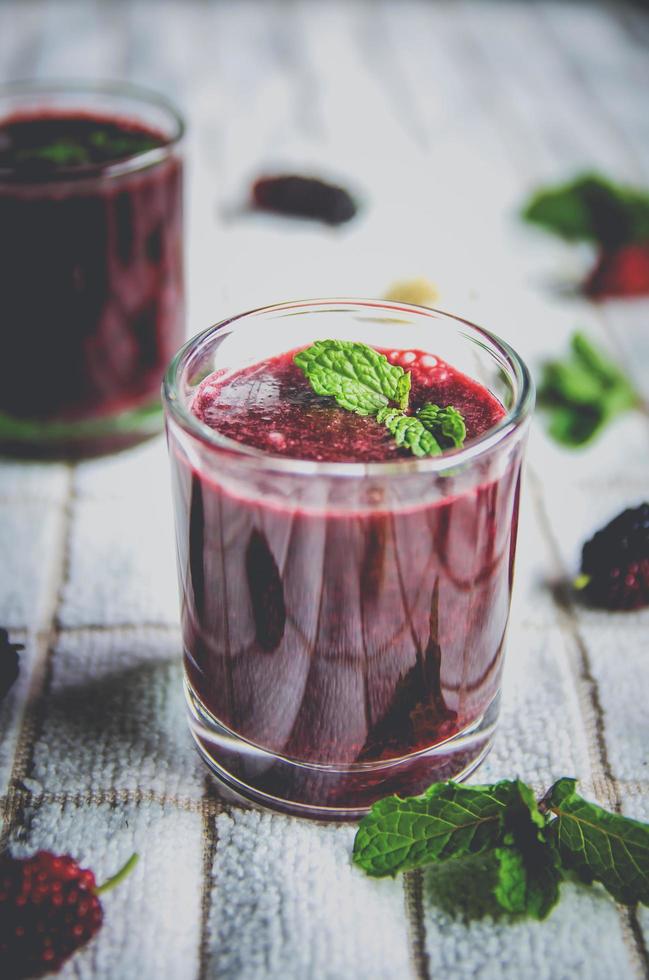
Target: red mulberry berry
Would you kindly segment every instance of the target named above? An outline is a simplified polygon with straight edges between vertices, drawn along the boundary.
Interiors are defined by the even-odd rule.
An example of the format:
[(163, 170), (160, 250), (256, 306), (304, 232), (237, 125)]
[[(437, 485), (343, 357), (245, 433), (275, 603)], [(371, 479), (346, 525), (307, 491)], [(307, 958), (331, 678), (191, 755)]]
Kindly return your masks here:
[(104, 918), (98, 893), (118, 883), (137, 861), (135, 854), (121, 870), (101, 888), (97, 889), (94, 872), (80, 867), (72, 857), (41, 851), (28, 859), (18, 859), (5, 854), (0, 857), (0, 976), (13, 980), (36, 977), (57, 971), (75, 951), (86, 944), (100, 929)]
[(625, 510), (584, 545), (582, 553), (581, 573), (576, 584), (582, 588), (587, 599), (595, 605), (610, 609), (636, 609), (649, 604), (649, 503), (644, 503), (636, 508)]
[(296, 175), (283, 175), (259, 178), (253, 186), (252, 195), (254, 204), (257, 208), (284, 214), (311, 218), (333, 225), (341, 224), (353, 218), (357, 210), (356, 204), (350, 194), (344, 189), (315, 178)]
[(614, 251), (603, 251), (583, 287), (585, 293), (594, 298), (635, 296), (649, 294), (649, 243), (623, 245)]

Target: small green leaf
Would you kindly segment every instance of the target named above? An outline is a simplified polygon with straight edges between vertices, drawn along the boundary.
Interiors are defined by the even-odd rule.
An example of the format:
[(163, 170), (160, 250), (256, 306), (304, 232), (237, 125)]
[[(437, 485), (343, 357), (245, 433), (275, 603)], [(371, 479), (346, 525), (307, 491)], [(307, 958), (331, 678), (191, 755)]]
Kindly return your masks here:
[(401, 410), (407, 406), (410, 384), (409, 374), (406, 381), (404, 369), (399, 366), (391, 364), (384, 355), (362, 343), (336, 340), (321, 340), (295, 355), (294, 360), (306, 376), (317, 394), (334, 398), (340, 406), (362, 416), (373, 415), (394, 401)]
[(436, 456), (442, 454), (442, 449), (434, 436), (422, 423), (416, 416), (409, 416), (398, 410), (387, 407), (380, 410), (377, 416), (377, 422), (384, 423), (394, 437), (397, 445), (406, 447), (416, 456)]
[(539, 404), (549, 412), (549, 433), (557, 441), (568, 446), (580, 446), (590, 441), (616, 416), (634, 407), (638, 401), (638, 397), (631, 383), (619, 367), (582, 334), (578, 332), (571, 337), (571, 353), (562, 360), (551, 361), (545, 364), (539, 389)]
[(570, 340), (575, 362), (579, 364), (594, 377), (598, 379), (602, 388), (614, 390), (621, 388), (625, 389), (628, 393), (635, 394), (630, 382), (622, 370), (604, 352), (600, 350), (582, 332), (576, 331)]
[(445, 447), (462, 448), (466, 435), (466, 428), (463, 416), (452, 406), (443, 407), (430, 403), (425, 405), (417, 411), (416, 416), (422, 423), (437, 439)]
[(67, 166), (86, 163), (88, 159), (87, 150), (75, 140), (64, 137), (45, 146), (25, 148), (17, 152), (17, 160), (21, 163), (41, 160), (60, 166)]
[(397, 403), (398, 408), (402, 410), (406, 409), (408, 405), (411, 386), (411, 376), (410, 372), (404, 372), (398, 380), (394, 399)]
[(372, 876), (381, 877), (436, 862), (491, 850), (501, 843), (507, 807), (517, 795), (515, 782), (507, 781), (484, 787), (467, 787), (451, 782), (433, 784), (422, 796), (403, 799), (395, 796), (378, 801), (361, 821), (354, 844), (354, 862)]
[(586, 801), (575, 792), (576, 780), (564, 777), (556, 782), (543, 801), (543, 805), (557, 816), (550, 829), (564, 865), (574, 870), (586, 881), (599, 880), (618, 901), (629, 904), (641, 903), (649, 905), (649, 825), (607, 811), (595, 804)]
[(506, 911), (514, 915), (526, 915), (538, 919), (544, 919), (558, 902), (561, 879), (558, 856), (550, 844), (541, 844), (534, 861), (516, 846), (506, 846), (496, 849), (497, 875), (494, 896), (501, 907)]
[(519, 850), (512, 846), (498, 848), (494, 851), (497, 862), (497, 880), (494, 894), (500, 906), (505, 910), (511, 913), (521, 913), (525, 911), (527, 903), (527, 876), (523, 856)]
[(159, 146), (159, 142), (152, 138), (135, 132), (112, 135), (104, 130), (98, 130), (90, 134), (89, 142), (94, 149), (98, 151), (106, 160), (145, 152)]
[(508, 809), (505, 819), (504, 847), (497, 849), (498, 883), (495, 890), (495, 896), (505, 910), (530, 916), (540, 919), (545, 918), (558, 901), (561, 876), (559, 856), (553, 845), (548, 839), (548, 816), (541, 812), (533, 792), (525, 783), (517, 779), (514, 784), (515, 796)]

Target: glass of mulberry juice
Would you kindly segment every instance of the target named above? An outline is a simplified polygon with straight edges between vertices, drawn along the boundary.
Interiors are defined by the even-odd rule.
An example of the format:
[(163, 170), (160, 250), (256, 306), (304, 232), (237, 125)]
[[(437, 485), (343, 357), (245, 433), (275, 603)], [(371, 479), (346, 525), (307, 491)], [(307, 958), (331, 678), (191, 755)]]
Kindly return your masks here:
[[(383, 795), (415, 795), (436, 780), (466, 777), (489, 751), (496, 724), (515, 552), (521, 465), (534, 395), (529, 373), (513, 349), (483, 329), (441, 312), (381, 301), (320, 300), (278, 305), (232, 318), (196, 336), (177, 354), (164, 379), (164, 397), (175, 506), (186, 690), (191, 730), (202, 756), (221, 780), (245, 798), (285, 812), (328, 819), (356, 818)], [(361, 417), (316, 391), (293, 357), (323, 338), (367, 345), (410, 374), (409, 415), (428, 402), (460, 411), (467, 431), (463, 444), (437, 455), (415, 456), (377, 417)]]
[(119, 83), (16, 83), (0, 90), (0, 285), (3, 355), (0, 365), (0, 450), (35, 456), (90, 455), (124, 447), (160, 430), (163, 421), (158, 388), (166, 365), (184, 338), (181, 140), (185, 124), (174, 108), (156, 95)]

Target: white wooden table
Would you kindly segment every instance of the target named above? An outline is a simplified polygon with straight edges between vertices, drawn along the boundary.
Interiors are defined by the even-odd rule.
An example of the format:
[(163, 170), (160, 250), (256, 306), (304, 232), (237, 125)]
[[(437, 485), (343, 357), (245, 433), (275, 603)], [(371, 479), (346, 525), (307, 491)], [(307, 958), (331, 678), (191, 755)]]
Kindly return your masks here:
[[(649, 185), (649, 13), (627, 2), (397, 2), (268, 0), (143, 2), (0, 1), (0, 77), (117, 77), (146, 83), (170, 95), (188, 115), (188, 330), (193, 333), (227, 314), (274, 301), (319, 295), (381, 295), (395, 279), (423, 274), (439, 285), (442, 307), (474, 319), (510, 340), (533, 365), (563, 350), (578, 325), (616, 354), (649, 397), (649, 302), (633, 301), (594, 306), (555, 288), (557, 277), (577, 275), (582, 255), (520, 225), (516, 211), (532, 187), (591, 167), (638, 184)], [(649, 976), (649, 910), (620, 910), (599, 890), (564, 886), (562, 903), (546, 923), (459, 922), (440, 909), (424, 874), (379, 883), (366, 879), (348, 863), (354, 828), (311, 824), (247, 810), (220, 799), (192, 750), (183, 718), (174, 560), (164, 445), (159, 440), (117, 458), (79, 466), (0, 463), (0, 623), (26, 644), (19, 681), (0, 708), (0, 791), (5, 837), (17, 854), (47, 847), (70, 852), (105, 877), (135, 848), (142, 858), (132, 878), (105, 899), (106, 923), (98, 938), (64, 968), (63, 976), (149, 980), (209, 978), (389, 978), (416, 977), (597, 978)], [(584, 792), (629, 815), (649, 821), (649, 611), (616, 616), (585, 609), (552, 585), (575, 574), (582, 541), (620, 510), (649, 497), (649, 417), (638, 412), (618, 422), (589, 450), (569, 454), (549, 442), (538, 422), (532, 434), (524, 502), (502, 726), (479, 781), (520, 774), (540, 791), (561, 775), (579, 776)], [(359, 219), (337, 230), (236, 213), (253, 175), (273, 166), (331, 174), (357, 190), (366, 204)]]

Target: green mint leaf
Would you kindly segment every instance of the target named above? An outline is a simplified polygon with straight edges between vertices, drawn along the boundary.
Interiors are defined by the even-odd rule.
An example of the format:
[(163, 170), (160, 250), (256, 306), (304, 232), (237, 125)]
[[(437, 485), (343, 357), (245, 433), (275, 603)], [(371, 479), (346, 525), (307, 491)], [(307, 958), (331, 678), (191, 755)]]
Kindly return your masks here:
[(576, 871), (584, 881), (600, 881), (617, 901), (629, 904), (641, 903), (649, 905), (649, 825), (607, 811), (595, 804), (586, 801), (575, 792), (576, 780), (564, 777), (556, 782), (542, 802), (557, 818), (550, 827), (563, 863), (566, 867)]
[(586, 240), (594, 242), (607, 249), (613, 249), (632, 242), (644, 242), (649, 240), (649, 195), (644, 191), (616, 184), (597, 174), (585, 174), (568, 183), (541, 189), (530, 198), (523, 211), (523, 218), (569, 240)]
[(155, 139), (135, 133), (120, 135), (112, 135), (103, 130), (98, 130), (90, 134), (89, 141), (92, 147), (100, 153), (103, 158), (109, 159), (141, 153), (152, 149), (160, 145)]
[(515, 782), (505, 781), (490, 786), (466, 787), (451, 781), (434, 784), (421, 796), (402, 799), (395, 796), (378, 801), (361, 821), (354, 843), (353, 861), (370, 875), (380, 877), (423, 866), (427, 864), (491, 850), (499, 845), (503, 836), (507, 809), (517, 794)]
[(540, 920), (545, 918), (558, 902), (561, 879), (558, 856), (550, 844), (541, 845), (537, 856), (533, 861), (516, 846), (504, 846), (496, 849), (496, 883), (494, 889), (494, 897), (502, 909), (513, 915), (526, 915)]
[(550, 418), (549, 433), (558, 442), (571, 446), (580, 446), (590, 441), (616, 416), (636, 406), (638, 398), (631, 383), (618, 366), (581, 333), (575, 333), (571, 339), (571, 352), (565, 359), (548, 362), (544, 366), (539, 392), (539, 404), (548, 411)]
[(397, 403), (398, 408), (405, 411), (408, 405), (411, 386), (411, 376), (410, 372), (404, 372), (398, 380), (394, 398)]
[(583, 333), (576, 331), (571, 338), (571, 346), (576, 365), (580, 365), (584, 370), (590, 372), (591, 377), (596, 378), (604, 390), (624, 390), (627, 394), (636, 395), (628, 379), (621, 369), (602, 351), (597, 348)]
[(416, 416), (405, 415), (402, 411), (388, 407), (380, 410), (377, 416), (377, 421), (384, 424), (394, 437), (397, 445), (406, 447), (416, 456), (420, 457), (427, 456), (436, 456), (442, 454), (442, 449), (432, 433), (426, 428)]
[(502, 909), (514, 914), (524, 912), (527, 905), (527, 875), (523, 855), (516, 847), (499, 847), (494, 852), (496, 859), (497, 878), (494, 895)]
[(515, 780), (512, 789), (514, 797), (505, 816), (504, 846), (497, 849), (496, 857), (497, 869), (497, 884), (494, 890), (495, 897), (504, 910), (514, 914), (524, 914), (539, 919), (545, 918), (558, 901), (561, 876), (559, 856), (548, 836), (548, 816), (540, 810), (532, 790), (520, 780)]
[(379, 410), (394, 402), (403, 410), (407, 405), (411, 380), (400, 366), (391, 364), (384, 355), (361, 343), (335, 340), (321, 340), (295, 355), (294, 361), (306, 376), (317, 394), (334, 398), (341, 407), (363, 416), (375, 415)]
[(430, 403), (425, 405), (417, 411), (416, 416), (429, 431), (435, 436), (443, 447), (462, 448), (466, 435), (466, 428), (463, 416), (452, 406), (442, 408), (434, 404)]
[(87, 163), (88, 155), (84, 147), (74, 140), (67, 138), (62, 138), (43, 147), (26, 148), (21, 150), (16, 154), (19, 162), (43, 161), (61, 166), (66, 166)]

